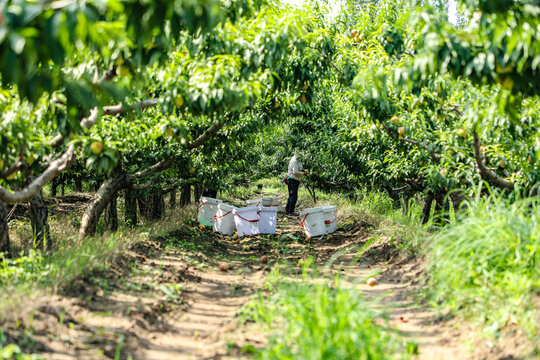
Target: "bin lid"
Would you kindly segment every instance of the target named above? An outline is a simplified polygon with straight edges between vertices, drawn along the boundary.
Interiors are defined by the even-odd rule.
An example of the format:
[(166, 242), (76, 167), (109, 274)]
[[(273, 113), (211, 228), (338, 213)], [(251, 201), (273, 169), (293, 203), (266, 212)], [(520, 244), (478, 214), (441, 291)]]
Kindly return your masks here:
[(277, 213), (278, 209), (277, 207), (273, 206), (269, 207), (263, 207), (259, 210), (262, 212), (273, 212)]

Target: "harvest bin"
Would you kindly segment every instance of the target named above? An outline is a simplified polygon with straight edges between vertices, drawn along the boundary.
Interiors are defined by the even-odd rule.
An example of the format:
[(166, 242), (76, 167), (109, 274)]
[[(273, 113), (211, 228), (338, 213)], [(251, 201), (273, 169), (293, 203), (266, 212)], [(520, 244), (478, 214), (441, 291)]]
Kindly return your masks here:
[(256, 199), (251, 200), (247, 200), (246, 202), (248, 206), (267, 207), (276, 207), (279, 213), (284, 211), (282, 204), (283, 198), (282, 194), (277, 196), (269, 197), (263, 197)]
[(277, 217), (277, 213), (278, 211), (277, 207), (261, 207), (260, 210), (259, 233), (264, 234), (276, 234)]
[(317, 207), (315, 208), (309, 208), (304, 210), (300, 212), (301, 225), (305, 232), (307, 237), (314, 237), (326, 234), (326, 227), (324, 221), (324, 213), (322, 207)]
[(223, 203), (219, 203), (217, 206), (217, 211), (214, 217), (214, 228), (213, 226), (214, 231), (227, 235), (231, 235), (234, 234), (235, 228), (234, 216), (233, 211), (237, 207)]
[(336, 230), (337, 226), (337, 207), (335, 206), (322, 206), (324, 215), (324, 220), (327, 234), (333, 233)]
[(331, 233), (335, 231), (337, 227), (337, 206), (322, 206), (320, 207), (304, 209), (300, 214), (302, 228), (308, 237), (313, 237)]
[(199, 223), (205, 226), (212, 227), (215, 221), (214, 216), (216, 215), (217, 209), (218, 204), (222, 203), (222, 200), (220, 200), (208, 197), (201, 197), (199, 206), (197, 209), (198, 215), (198, 219)]
[(239, 238), (240, 237), (248, 235), (255, 235), (259, 234), (259, 224), (258, 224), (260, 220), (259, 209), (260, 208), (252, 206), (250, 207), (246, 207), (234, 209), (233, 208), (234, 220)]

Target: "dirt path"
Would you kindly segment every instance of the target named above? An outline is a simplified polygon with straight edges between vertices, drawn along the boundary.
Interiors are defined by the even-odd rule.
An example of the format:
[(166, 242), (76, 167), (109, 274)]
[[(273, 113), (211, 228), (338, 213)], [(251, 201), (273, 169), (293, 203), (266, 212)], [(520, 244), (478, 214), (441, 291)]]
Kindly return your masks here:
[(232, 263), (233, 269), (238, 269), (226, 272), (214, 270), (200, 273), (200, 278), (198, 282), (189, 285), (186, 292), (188, 299), (188, 306), (185, 312), (172, 315), (169, 323), (171, 330), (153, 339), (146, 345), (143, 358), (150, 360), (167, 359), (200, 359), (221, 357), (226, 355), (226, 343), (221, 336), (221, 330), (233, 319), (236, 314), (249, 300), (264, 279), (264, 270), (255, 270), (250, 267), (241, 268), (239, 263)]
[[(279, 258), (280, 263), (293, 264), (312, 255), (321, 270), (321, 276), (327, 278), (339, 271), (348, 286), (359, 288), (364, 292), (367, 300), (376, 300), (388, 313), (391, 325), (407, 338), (418, 344), (420, 360), (455, 359), (499, 359), (496, 347), (487, 347), (478, 355), (462, 345), (464, 331), (437, 320), (436, 314), (415, 301), (413, 294), (421, 286), (417, 279), (422, 270), (417, 259), (401, 257), (395, 243), (383, 238), (376, 239), (359, 257), (358, 252), (373, 235), (370, 224), (359, 223), (340, 229), (331, 236), (306, 242), (297, 219), (280, 216), (277, 235), (236, 239), (193, 227), (186, 227), (147, 244), (140, 244), (110, 269), (103, 273), (92, 274), (76, 283), (66, 294), (54, 296), (38, 308), (31, 320), (16, 328), (7, 329), (8, 336), (21, 339), (31, 330), (34, 351), (49, 359), (170, 359), (232, 359), (246, 356), (237, 350), (248, 343), (256, 347), (265, 346), (264, 334), (254, 334), (235, 321), (236, 314), (262, 286), (268, 272)], [(375, 274), (378, 284), (373, 287), (365, 285), (365, 279)], [(232, 268), (228, 271), (219, 271), (219, 262), (227, 261)], [(267, 265), (260, 261), (260, 255), (267, 255), (270, 259)]]

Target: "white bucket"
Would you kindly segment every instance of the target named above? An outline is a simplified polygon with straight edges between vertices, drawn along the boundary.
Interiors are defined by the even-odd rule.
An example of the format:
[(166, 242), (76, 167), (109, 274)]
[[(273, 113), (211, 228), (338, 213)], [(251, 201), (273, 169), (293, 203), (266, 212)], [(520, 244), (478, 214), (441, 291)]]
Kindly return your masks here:
[(214, 223), (214, 217), (217, 211), (217, 205), (223, 201), (208, 197), (201, 197), (199, 207), (197, 208), (198, 214), (198, 219), (199, 223), (205, 226), (212, 227)]
[(237, 208), (233, 206), (223, 203), (219, 203), (217, 206), (217, 211), (214, 217), (215, 221), (213, 227), (214, 231), (227, 235), (233, 235), (235, 230), (235, 226), (233, 210)]
[(277, 196), (272, 198), (272, 206), (277, 208), (278, 213), (279, 212), (283, 212), (284, 210), (282, 203), (283, 199), (283, 196), (281, 195)]
[(261, 201), (262, 206), (267, 207), (272, 207), (273, 203), (273, 198), (271, 197), (263, 197), (262, 196)]
[(261, 199), (254, 199), (252, 200), (247, 200), (246, 202), (248, 207), (257, 207), (261, 206)]
[(308, 237), (313, 237), (323, 235), (326, 233), (326, 226), (324, 220), (324, 212), (322, 207), (318, 207), (314, 208), (310, 208), (303, 210), (300, 214), (300, 218), (302, 219), (301, 224), (305, 232)]
[(259, 209), (256, 207), (252, 206), (250, 207), (246, 207), (234, 209), (233, 208), (234, 220), (239, 238), (246, 235), (254, 235), (259, 234), (259, 220), (260, 222)]
[(324, 221), (326, 229), (326, 233), (328, 234), (332, 233), (336, 230), (337, 226), (337, 207), (335, 206), (323, 206)]
[(264, 234), (276, 234), (277, 216), (277, 207), (262, 207), (260, 210), (259, 233)]

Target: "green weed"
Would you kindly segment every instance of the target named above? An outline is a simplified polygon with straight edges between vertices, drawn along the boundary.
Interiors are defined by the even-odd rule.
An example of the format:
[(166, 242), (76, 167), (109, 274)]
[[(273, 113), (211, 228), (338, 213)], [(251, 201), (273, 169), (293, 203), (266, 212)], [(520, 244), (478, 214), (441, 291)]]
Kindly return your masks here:
[(311, 360), (322, 359), (409, 359), (417, 352), (417, 345), (405, 342), (392, 330), (387, 327), (384, 313), (375, 312), (363, 298), (361, 291), (342, 287), (339, 277), (329, 283), (314, 283), (309, 275), (312, 261), (307, 259), (303, 262), (302, 282), (286, 282), (276, 269), (269, 276), (269, 282), (266, 287), (272, 291), (271, 296), (265, 297), (261, 294), (244, 311), (244, 316), (259, 323), (269, 335), (268, 345), (263, 349), (250, 348), (251, 352), (255, 351), (256, 359), (292, 359), (296, 360), (307, 359)]
[(492, 195), (486, 199), (480, 199), (470, 204), (470, 208), (458, 217), (458, 221), (443, 229), (431, 238), (427, 248), (427, 254), (429, 259), (428, 278), (426, 289), (432, 301), (439, 309), (472, 316), (483, 323), (487, 332), (497, 337), (506, 325), (520, 324), (530, 336), (537, 336), (539, 311), (533, 301), (540, 290), (540, 208), (538, 200), (531, 199), (512, 201)]

